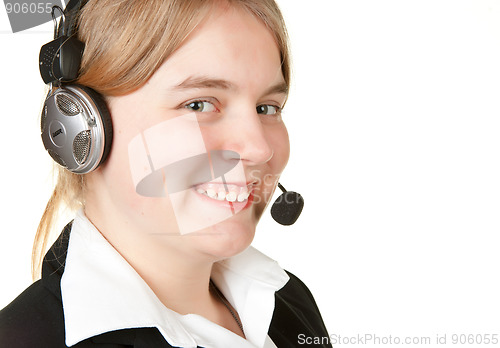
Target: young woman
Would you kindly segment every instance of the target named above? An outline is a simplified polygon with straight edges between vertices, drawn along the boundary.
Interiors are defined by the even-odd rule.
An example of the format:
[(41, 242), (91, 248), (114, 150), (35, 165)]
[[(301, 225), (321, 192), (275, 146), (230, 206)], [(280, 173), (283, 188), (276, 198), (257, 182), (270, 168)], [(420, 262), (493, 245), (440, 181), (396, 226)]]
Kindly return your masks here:
[[(75, 174), (61, 167), (56, 187), (40, 224), (35, 245), (35, 270), (38, 255), (45, 249), (47, 235), (58, 210), (64, 204), (81, 208), (43, 258), (41, 278), (0, 312), (0, 347), (286, 347), (303, 346), (304, 338), (324, 338), (328, 335), (311, 293), (301, 281), (250, 246), (256, 226), (272, 195), (289, 156), (288, 136), (281, 115), (290, 82), (289, 57), (285, 27), (279, 9), (273, 0), (95, 0), (83, 1), (71, 0), (65, 21), (75, 24), (72, 31), (85, 46), (75, 86), (64, 86), (68, 96), (57, 95), (57, 87), (53, 92), (54, 105), (65, 113), (83, 114), (85, 108), (70, 100), (72, 94), (88, 93), (92, 102), (99, 103), (92, 89), (101, 95), (106, 105), (91, 105), (109, 110), (112, 126), (103, 122), (104, 143), (98, 167)], [(41, 125), (53, 147), (61, 147), (69, 133), (68, 127), (45, 119), (52, 105), (47, 102)], [(76, 160), (84, 163), (91, 154), (76, 151)], [(68, 168), (68, 162), (51, 153), (56, 160)], [(80, 138), (74, 146), (91, 145)]]

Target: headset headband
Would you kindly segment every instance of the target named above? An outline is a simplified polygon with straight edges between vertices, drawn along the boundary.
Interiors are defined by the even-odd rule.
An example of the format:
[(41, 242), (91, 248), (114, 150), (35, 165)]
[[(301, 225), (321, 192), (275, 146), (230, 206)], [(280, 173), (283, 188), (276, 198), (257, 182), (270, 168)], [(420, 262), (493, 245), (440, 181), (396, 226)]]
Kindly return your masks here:
[(78, 14), (83, 6), (87, 3), (87, 0), (71, 0), (66, 7), (60, 20), (60, 24), (56, 26), (57, 30), (55, 39), (43, 46), (40, 51), (39, 62), (40, 71), (42, 78), (46, 84), (54, 83), (58, 84), (75, 80), (77, 77), (84, 48), (84, 44), (77, 39), (74, 35), (77, 29)]
[(78, 14), (88, 1), (89, 0), (70, 0), (66, 6), (64, 10), (64, 14), (65, 20), (64, 20), (62, 28), (59, 29), (62, 31), (57, 34), (62, 35), (70, 36), (76, 32), (77, 22), (78, 18)]

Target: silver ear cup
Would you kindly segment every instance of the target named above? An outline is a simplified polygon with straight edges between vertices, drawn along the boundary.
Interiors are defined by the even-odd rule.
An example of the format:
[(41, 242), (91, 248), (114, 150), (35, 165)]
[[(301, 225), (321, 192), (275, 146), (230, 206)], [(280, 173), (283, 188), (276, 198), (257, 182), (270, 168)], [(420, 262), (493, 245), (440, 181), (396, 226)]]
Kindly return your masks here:
[(42, 140), (46, 149), (51, 157), (59, 164), (74, 173), (85, 174), (95, 169), (100, 163), (104, 153), (105, 137), (103, 122), (100, 116), (98, 107), (86, 91), (78, 86), (66, 86), (58, 89), (47, 97), (42, 113), (41, 122)]

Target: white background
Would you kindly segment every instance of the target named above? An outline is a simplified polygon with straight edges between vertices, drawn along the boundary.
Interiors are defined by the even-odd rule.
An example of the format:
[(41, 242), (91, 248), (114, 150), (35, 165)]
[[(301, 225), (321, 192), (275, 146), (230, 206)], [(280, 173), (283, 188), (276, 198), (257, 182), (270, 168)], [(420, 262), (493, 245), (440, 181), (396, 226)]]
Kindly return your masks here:
[[(446, 334), (451, 344), (451, 334), (500, 334), (500, 31), (500, 0), (385, 0), (303, 1), (279, 0), (291, 35), (294, 63), (294, 82), (285, 116), (292, 144), (292, 156), (281, 181), (286, 188), (300, 192), (307, 202), (299, 221), (292, 227), (278, 226), (267, 213), (260, 225), (254, 245), (304, 280), (315, 296), (330, 334), (427, 337)], [(30, 283), (30, 253), (36, 226), (51, 191), (50, 162), (43, 149), (39, 135), (38, 116), (44, 89), (37, 67), (38, 49), (52, 37), (52, 23), (12, 35), (3, 7), (0, 11), (1, 79), (0, 112), (3, 128), (0, 138), (1, 156), (0, 263), (1, 267), (0, 308), (6, 305)]]

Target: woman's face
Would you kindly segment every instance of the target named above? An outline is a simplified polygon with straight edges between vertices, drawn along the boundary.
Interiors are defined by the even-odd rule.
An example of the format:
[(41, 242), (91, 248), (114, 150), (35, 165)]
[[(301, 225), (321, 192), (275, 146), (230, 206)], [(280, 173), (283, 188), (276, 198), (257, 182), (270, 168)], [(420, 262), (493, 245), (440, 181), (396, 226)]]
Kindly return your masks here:
[[(286, 165), (289, 155), (288, 134), (280, 115), (280, 108), (286, 100), (286, 87), (281, 70), (280, 54), (272, 34), (260, 21), (241, 9), (214, 10), (207, 20), (194, 31), (185, 43), (167, 60), (144, 86), (128, 95), (109, 98), (109, 106), (113, 122), (114, 136), (110, 157), (97, 173), (102, 178), (113, 207), (129, 226), (146, 238), (152, 237), (191, 253), (195, 250), (218, 258), (231, 256), (245, 249), (252, 241), (256, 225), (272, 195), (278, 178)], [(140, 170), (144, 160), (129, 150), (134, 138), (146, 146), (151, 153), (160, 151), (168, 158), (181, 162), (190, 158), (197, 149), (204, 153), (216, 150), (233, 169), (223, 177), (213, 174), (217, 159), (211, 156), (207, 171), (213, 175), (205, 180), (199, 180), (203, 163), (169, 173), (162, 172), (165, 197), (149, 197), (138, 193), (131, 171)], [(174, 197), (168, 178), (177, 175), (187, 188)], [(183, 228), (195, 220), (194, 226)]]

